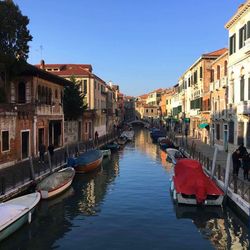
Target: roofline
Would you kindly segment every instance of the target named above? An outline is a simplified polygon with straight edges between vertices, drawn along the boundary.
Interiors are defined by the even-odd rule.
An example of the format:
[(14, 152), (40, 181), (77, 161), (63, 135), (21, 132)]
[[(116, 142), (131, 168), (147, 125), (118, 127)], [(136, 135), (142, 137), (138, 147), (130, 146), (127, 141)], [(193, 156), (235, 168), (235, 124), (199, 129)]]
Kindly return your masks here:
[(240, 17), (246, 13), (246, 12), (250, 7), (250, 0), (248, 0), (243, 4), (245, 5), (240, 6), (236, 12), (231, 18), (225, 25), (224, 27), (228, 30), (229, 30)]

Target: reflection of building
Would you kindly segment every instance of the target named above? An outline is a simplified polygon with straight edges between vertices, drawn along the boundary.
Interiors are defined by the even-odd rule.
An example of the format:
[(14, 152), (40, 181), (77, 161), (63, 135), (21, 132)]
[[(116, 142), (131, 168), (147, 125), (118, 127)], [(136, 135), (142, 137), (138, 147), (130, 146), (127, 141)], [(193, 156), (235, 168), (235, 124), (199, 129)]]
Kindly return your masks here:
[(229, 126), (229, 150), (233, 150), (238, 144), (244, 143), (250, 149), (250, 117), (249, 119), (250, 111), (250, 74), (249, 76), (250, 68), (250, 2), (249, 0), (240, 6), (234, 16), (229, 20), (225, 26), (228, 30), (229, 34), (229, 48), (228, 71), (228, 77), (229, 81), (228, 86), (229, 91), (228, 112), (230, 116)]
[(45, 144), (46, 148), (50, 144), (54, 144), (55, 147), (59, 147), (63, 146), (63, 139), (64, 135), (63, 124), (64, 118), (62, 106), (63, 90), (63, 86), (67, 84), (71, 84), (71, 82), (48, 73), (29, 65), (28, 65), (18, 78), (10, 83), (10, 88), (7, 94), (7, 99), (6, 103), (0, 105), (0, 119), (1, 141), (1, 150), (0, 155), (1, 163), (9, 164), (13, 164), (13, 161), (24, 159), (32, 155), (37, 155), (41, 143)]

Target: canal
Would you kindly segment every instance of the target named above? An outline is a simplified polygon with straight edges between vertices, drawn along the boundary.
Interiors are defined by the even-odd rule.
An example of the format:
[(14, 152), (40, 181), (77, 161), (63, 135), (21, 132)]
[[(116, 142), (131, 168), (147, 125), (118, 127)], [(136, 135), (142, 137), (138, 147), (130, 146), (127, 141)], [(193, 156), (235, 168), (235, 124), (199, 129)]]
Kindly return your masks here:
[(151, 249), (249, 249), (249, 225), (227, 206), (223, 208), (196, 209), (195, 207), (175, 206), (171, 198), (169, 190), (169, 181), (171, 170), (165, 159), (167, 155), (156, 146), (152, 144), (147, 130), (138, 130), (136, 132), (135, 142), (128, 143), (125, 148), (112, 155), (110, 159), (105, 159), (101, 169), (94, 173), (76, 176), (72, 186), (69, 190), (52, 200), (40, 202), (31, 224), (25, 226), (0, 244), (0, 249), (28, 249), (32, 250), (49, 249), (103, 249)]

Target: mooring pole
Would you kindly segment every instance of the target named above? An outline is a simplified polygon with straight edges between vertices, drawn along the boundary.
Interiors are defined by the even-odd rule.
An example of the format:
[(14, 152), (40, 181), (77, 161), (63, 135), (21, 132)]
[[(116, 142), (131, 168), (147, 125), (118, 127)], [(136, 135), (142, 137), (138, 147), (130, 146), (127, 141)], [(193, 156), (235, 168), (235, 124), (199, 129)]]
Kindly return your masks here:
[(229, 152), (227, 155), (226, 169), (225, 174), (224, 192), (227, 193), (229, 184), (229, 176), (230, 172), (231, 160), (231, 155)]
[(214, 178), (215, 169), (217, 156), (218, 150), (218, 149), (219, 148), (215, 147), (213, 158), (212, 164), (212, 168), (210, 177), (213, 178)]

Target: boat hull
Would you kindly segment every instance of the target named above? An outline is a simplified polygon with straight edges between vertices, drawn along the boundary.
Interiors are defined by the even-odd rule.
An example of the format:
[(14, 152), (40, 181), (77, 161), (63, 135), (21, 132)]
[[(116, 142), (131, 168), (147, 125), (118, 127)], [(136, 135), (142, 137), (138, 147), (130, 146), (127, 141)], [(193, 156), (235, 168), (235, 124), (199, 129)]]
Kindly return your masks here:
[(32, 195), (32, 199), (30, 199), (29, 203), (25, 210), (11, 219), (3, 225), (0, 225), (0, 241), (4, 240), (6, 238), (12, 234), (16, 231), (26, 223), (28, 222), (30, 223), (31, 222), (32, 214), (35, 210), (36, 205), (37, 205), (40, 200), (41, 196), (40, 193), (33, 193), (35, 194), (31, 194), (16, 198), (6, 202), (4, 204), (16, 205), (20, 205), (24, 206), (25, 205), (25, 201), (24, 197), (30, 196), (31, 197)]
[(73, 179), (73, 177), (71, 180), (67, 181), (67, 182), (62, 184), (61, 186), (56, 188), (56, 189), (49, 191), (43, 190), (39, 190), (39, 191), (41, 194), (41, 198), (44, 199), (48, 199), (58, 195), (63, 192), (71, 186)]
[[(173, 179), (171, 179), (170, 189), (171, 189), (172, 196), (174, 201), (179, 204), (194, 205), (199, 205), (195, 197), (191, 197), (186, 196), (181, 193), (178, 193), (175, 188)], [(207, 198), (203, 203), (203, 205), (208, 206), (221, 206), (223, 202), (224, 199), (224, 195), (220, 195), (211, 199)]]
[(101, 165), (103, 157), (102, 155), (100, 158), (90, 163), (83, 165), (76, 166), (75, 169), (76, 173), (87, 173), (93, 171), (98, 168)]
[[(75, 169), (71, 167), (66, 168), (62, 169), (59, 171), (54, 173), (46, 178), (40, 183), (37, 186), (37, 191), (41, 193), (42, 200), (43, 199), (48, 199), (60, 194), (68, 188), (69, 188), (72, 182), (75, 175)], [(61, 181), (56, 181), (57, 179)], [(63, 178), (65, 179), (60, 179)]]

